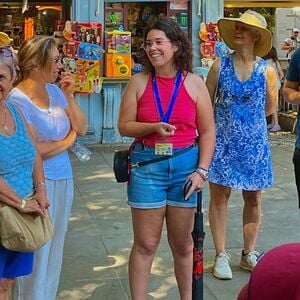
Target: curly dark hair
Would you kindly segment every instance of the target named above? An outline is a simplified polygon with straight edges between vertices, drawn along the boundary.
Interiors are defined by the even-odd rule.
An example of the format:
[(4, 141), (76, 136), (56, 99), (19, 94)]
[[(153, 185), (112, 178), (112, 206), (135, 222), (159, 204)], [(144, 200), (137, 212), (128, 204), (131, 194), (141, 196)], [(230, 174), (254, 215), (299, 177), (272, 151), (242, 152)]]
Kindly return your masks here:
[[(152, 30), (159, 30), (164, 32), (166, 36), (172, 43), (178, 47), (178, 51), (174, 52), (174, 64), (177, 69), (185, 70), (191, 72), (192, 72), (192, 63), (193, 55), (192, 44), (186, 32), (184, 32), (176, 22), (172, 19), (165, 17), (163, 17), (158, 19), (146, 27), (144, 31), (144, 41), (146, 41), (148, 33)], [(141, 56), (141, 61), (145, 68), (145, 72), (153, 72), (154, 68), (149, 59), (145, 51), (144, 50)]]

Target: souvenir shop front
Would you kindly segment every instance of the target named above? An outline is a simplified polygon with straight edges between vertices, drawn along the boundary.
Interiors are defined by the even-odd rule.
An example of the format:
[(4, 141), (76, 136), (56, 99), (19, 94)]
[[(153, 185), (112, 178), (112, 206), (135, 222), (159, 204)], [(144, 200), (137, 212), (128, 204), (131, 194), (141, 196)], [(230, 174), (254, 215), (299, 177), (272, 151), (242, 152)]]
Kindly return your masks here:
[(24, 39), (36, 34), (49, 35), (55, 37), (64, 56), (63, 61), (64, 69), (71, 71), (74, 77), (76, 84), (77, 99), (87, 115), (89, 123), (88, 134), (82, 138), (82, 143), (105, 143), (110, 144), (127, 142), (131, 139), (120, 136), (117, 127), (117, 120), (119, 107), (123, 91), (133, 73), (138, 71), (139, 61), (144, 26), (160, 16), (167, 16), (173, 18), (189, 36), (192, 40), (194, 51), (194, 68), (201, 67), (201, 62), (199, 30), (201, 22), (213, 23), (223, 15), (223, 0), (137, 0), (131, 1), (125, 0), (64, 0), (58, 1), (50, 0), (46, 1), (24, 0), (9, 0), (0, 2), (0, 31), (6, 31), (14, 40), (13, 45), (16, 49)]
[[(108, 144), (123, 143), (131, 140), (120, 136), (117, 127), (117, 120), (119, 107), (123, 91), (131, 76), (134, 65), (138, 58), (142, 37), (143, 27), (153, 18), (164, 15), (174, 18), (188, 34), (193, 42), (194, 50), (194, 66), (197, 67), (201, 65), (199, 29), (201, 22), (216, 22), (223, 14), (223, 0), (207, 0), (143, 1), (139, 0), (131, 1), (89, 0), (75, 0), (71, 1), (67, 0), (70, 4), (70, 23), (67, 29), (73, 31), (74, 26), (86, 26), (83, 24), (93, 24), (101, 27), (101, 39), (100, 46), (104, 52), (99, 51), (101, 80), (97, 82), (99, 89), (84, 93), (79, 90), (77, 97), (81, 106), (87, 114), (89, 122), (88, 134), (81, 140), (85, 143), (101, 143)], [(81, 33), (74, 38), (78, 41), (72, 41), (74, 34), (70, 39), (69, 44), (80, 42), (78, 48), (83, 47), (86, 40), (86, 33), (84, 41)], [(72, 44), (68, 49), (72, 51)], [(94, 49), (99, 45), (93, 45)]]

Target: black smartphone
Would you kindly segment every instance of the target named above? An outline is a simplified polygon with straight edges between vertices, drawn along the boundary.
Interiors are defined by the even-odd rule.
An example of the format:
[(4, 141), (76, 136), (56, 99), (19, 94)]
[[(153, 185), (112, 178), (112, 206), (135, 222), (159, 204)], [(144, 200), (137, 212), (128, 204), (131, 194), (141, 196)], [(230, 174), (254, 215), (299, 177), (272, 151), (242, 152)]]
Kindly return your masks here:
[(189, 199), (190, 198), (186, 199), (185, 198), (190, 189), (192, 185), (192, 181), (190, 180), (188, 180), (184, 183), (183, 188), (183, 196), (185, 201), (188, 201)]

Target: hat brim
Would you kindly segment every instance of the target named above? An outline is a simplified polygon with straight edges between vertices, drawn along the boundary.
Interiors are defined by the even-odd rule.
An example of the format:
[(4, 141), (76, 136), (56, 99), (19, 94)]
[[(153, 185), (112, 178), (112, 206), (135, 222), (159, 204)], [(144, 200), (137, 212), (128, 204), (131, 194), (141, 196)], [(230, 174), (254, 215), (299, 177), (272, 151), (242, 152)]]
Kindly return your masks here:
[(13, 41), (14, 40), (10, 38), (6, 38), (4, 39), (0, 39), (0, 46), (5, 47), (10, 45)]
[(272, 35), (270, 31), (262, 27), (257, 26), (244, 22), (237, 18), (236, 19), (228, 18), (223, 18), (218, 21), (218, 26), (220, 34), (224, 41), (230, 49), (236, 50), (236, 45), (234, 42), (234, 34), (236, 22), (240, 22), (247, 25), (251, 26), (258, 30), (261, 36), (261, 40), (257, 42), (254, 47), (254, 52), (256, 56), (262, 57), (268, 54), (272, 46)]

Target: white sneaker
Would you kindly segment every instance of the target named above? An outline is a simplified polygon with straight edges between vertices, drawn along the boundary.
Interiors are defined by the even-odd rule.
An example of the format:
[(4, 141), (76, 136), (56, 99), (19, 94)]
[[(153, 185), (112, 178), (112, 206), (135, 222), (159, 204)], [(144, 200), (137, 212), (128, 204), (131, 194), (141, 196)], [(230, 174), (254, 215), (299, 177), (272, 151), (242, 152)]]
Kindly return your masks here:
[(257, 261), (260, 255), (259, 252), (255, 251), (252, 251), (245, 255), (242, 254), (241, 256), (240, 267), (245, 270), (252, 271), (254, 271), (253, 270), (257, 263)]
[(268, 131), (273, 132), (277, 132), (281, 130), (281, 129), (280, 125), (275, 125)]
[(228, 279), (226, 280), (232, 279), (232, 271), (229, 264), (231, 256), (227, 253), (225, 252), (223, 252), (221, 253), (215, 257), (215, 261), (213, 267), (213, 274), (216, 278), (223, 279)]

